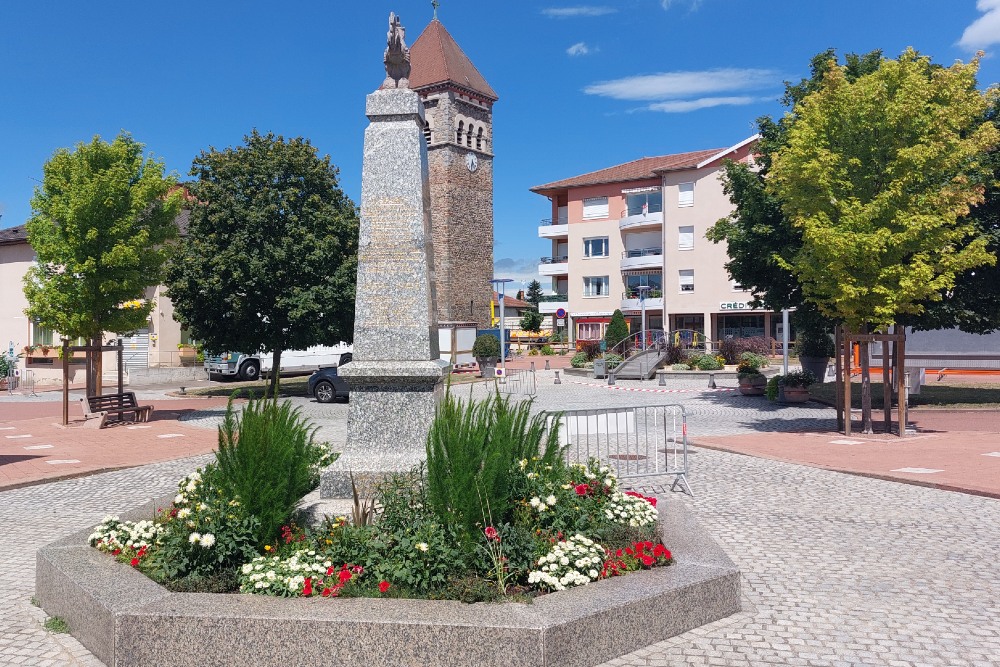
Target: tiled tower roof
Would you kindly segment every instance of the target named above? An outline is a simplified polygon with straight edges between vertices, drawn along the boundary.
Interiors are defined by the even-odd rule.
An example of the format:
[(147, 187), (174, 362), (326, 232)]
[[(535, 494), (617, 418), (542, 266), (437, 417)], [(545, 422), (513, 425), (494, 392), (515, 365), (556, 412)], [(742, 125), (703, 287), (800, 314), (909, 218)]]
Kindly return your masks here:
[(409, 88), (416, 90), (442, 84), (450, 83), (483, 96), (492, 101), (496, 101), (498, 96), (442, 24), (435, 17), (410, 48), (411, 70), (409, 81)]

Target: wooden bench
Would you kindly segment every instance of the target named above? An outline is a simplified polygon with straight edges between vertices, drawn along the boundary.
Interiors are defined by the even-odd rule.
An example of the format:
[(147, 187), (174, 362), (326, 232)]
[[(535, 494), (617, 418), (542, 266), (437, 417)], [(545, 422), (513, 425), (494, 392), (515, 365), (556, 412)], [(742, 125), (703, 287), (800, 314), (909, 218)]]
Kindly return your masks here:
[(96, 396), (90, 396), (80, 399), (83, 412), (88, 426), (103, 428), (106, 424), (109, 417), (116, 416), (118, 420), (125, 420), (125, 415), (132, 414), (132, 421), (147, 422), (153, 409), (153, 405), (138, 405), (134, 391)]

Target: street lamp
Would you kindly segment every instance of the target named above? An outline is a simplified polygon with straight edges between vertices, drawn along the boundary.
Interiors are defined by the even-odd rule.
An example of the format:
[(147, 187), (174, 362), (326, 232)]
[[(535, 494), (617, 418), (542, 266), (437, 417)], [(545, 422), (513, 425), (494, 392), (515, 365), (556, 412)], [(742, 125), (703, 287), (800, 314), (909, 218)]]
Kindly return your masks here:
[(638, 291), (641, 308), (641, 333), (642, 349), (646, 350), (646, 338), (645, 334), (646, 324), (646, 306), (645, 302), (648, 291), (653, 288), (648, 285), (640, 285), (635, 288)]
[(505, 284), (513, 281), (513, 279), (505, 278), (493, 279), (491, 281), (498, 295), (499, 308), (500, 312), (500, 326), (501, 378), (500, 383), (506, 382), (505, 358), (506, 354), (505, 309), (504, 299), (505, 301)]

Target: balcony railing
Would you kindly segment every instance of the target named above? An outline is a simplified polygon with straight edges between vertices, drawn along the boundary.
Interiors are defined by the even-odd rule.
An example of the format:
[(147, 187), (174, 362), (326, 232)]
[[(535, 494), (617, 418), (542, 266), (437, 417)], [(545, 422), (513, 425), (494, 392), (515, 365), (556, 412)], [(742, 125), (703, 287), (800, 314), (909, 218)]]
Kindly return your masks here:
[(545, 303), (556, 302), (564, 302), (568, 301), (568, 294), (552, 294), (548, 295), (542, 295), (539, 300), (540, 303), (545, 302)]
[(630, 258), (652, 256), (659, 256), (663, 254), (663, 250), (662, 247), (653, 247), (651, 248), (637, 249), (624, 251), (622, 257), (625, 258)]
[(568, 218), (559, 218), (555, 219), (547, 218), (540, 221), (540, 226), (568, 225)]
[[(636, 289), (629, 289), (624, 292), (621, 299), (640, 299), (640, 291)], [(646, 299), (657, 299), (662, 298), (663, 294), (662, 289), (650, 289), (646, 291)]]
[(639, 207), (630, 207), (622, 210), (620, 217), (623, 218), (634, 216), (654, 214), (663, 212), (663, 207), (658, 207), (648, 208), (645, 212), (641, 206)]
[(543, 257), (540, 258), (540, 264), (553, 264), (568, 263), (568, 255), (561, 255), (563, 256)]

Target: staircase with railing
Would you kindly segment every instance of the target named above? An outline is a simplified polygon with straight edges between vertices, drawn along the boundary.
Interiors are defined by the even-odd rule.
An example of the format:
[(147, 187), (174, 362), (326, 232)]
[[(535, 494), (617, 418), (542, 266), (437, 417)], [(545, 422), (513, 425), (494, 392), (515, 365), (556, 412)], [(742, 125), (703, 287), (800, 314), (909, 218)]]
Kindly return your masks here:
[(609, 384), (613, 384), (616, 379), (647, 379), (652, 378), (657, 369), (661, 367), (667, 358), (665, 336), (663, 330), (648, 330), (631, 335), (604, 353), (605, 360), (611, 355), (617, 355), (624, 360), (613, 368), (608, 367), (608, 378)]

